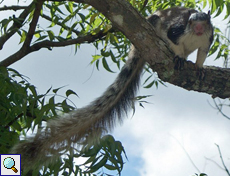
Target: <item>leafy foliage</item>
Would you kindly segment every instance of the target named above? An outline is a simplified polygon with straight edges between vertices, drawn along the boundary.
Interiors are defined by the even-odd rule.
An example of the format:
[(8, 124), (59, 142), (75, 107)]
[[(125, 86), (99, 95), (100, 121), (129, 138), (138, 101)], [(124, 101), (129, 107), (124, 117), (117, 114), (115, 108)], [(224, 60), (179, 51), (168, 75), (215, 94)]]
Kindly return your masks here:
[[(48, 167), (44, 167), (41, 171), (42, 175), (50, 175), (54, 174), (54, 175), (61, 171), (62, 171), (62, 174), (67, 176), (72, 174), (77, 175), (99, 175), (109, 175), (115, 171), (117, 171), (120, 176), (124, 164), (123, 157), (124, 156), (127, 158), (123, 147), (121, 143), (122, 142), (116, 141), (111, 135), (107, 135), (100, 139), (100, 140), (98, 145), (86, 146), (79, 151), (77, 149), (75, 154), (67, 154), (62, 161), (61, 159), (56, 163)], [(75, 163), (78, 159), (84, 160), (85, 161), (81, 164), (75, 164)]]
[[(20, 134), (27, 135), (28, 131), (34, 132), (38, 127), (42, 127), (46, 121), (58, 115), (58, 113), (68, 112), (76, 108), (67, 103), (68, 97), (72, 95), (78, 96), (73, 90), (66, 90), (66, 96), (62, 102), (58, 103), (55, 102), (55, 97), (58, 96), (58, 92), (61, 88), (51, 90), (51, 88), (44, 94), (38, 94), (34, 86), (29, 84), (25, 78), (16, 71), (12, 69), (8, 69), (1, 67), (0, 72), (0, 114), (1, 118), (0, 123), (1, 136), (0, 145), (0, 153), (8, 153), (10, 148), (19, 140)], [(86, 146), (80, 151), (76, 151), (78, 154), (67, 154), (67, 158), (61, 159), (54, 165), (48, 167), (44, 167), (41, 171), (42, 175), (51, 175), (63, 171), (64, 176), (73, 173), (76, 175), (82, 173), (92, 174), (104, 166), (108, 170), (116, 170), (120, 174), (124, 164), (122, 155), (126, 155), (121, 142), (116, 141), (112, 136), (108, 135), (102, 138), (98, 145), (92, 146)], [(79, 157), (84, 158), (89, 158), (82, 165), (74, 165), (74, 159)], [(34, 171), (33, 175), (37, 175), (39, 171)], [(81, 166), (85, 166), (86, 169), (81, 169)]]
[(113, 137), (110, 135), (106, 135), (101, 139), (100, 144), (100, 145), (89, 146), (85, 146), (82, 150), (82, 151), (78, 156), (89, 158), (84, 162), (84, 165), (88, 165), (86, 173), (93, 173), (103, 167), (104, 167), (108, 170), (112, 171), (117, 170), (120, 175), (123, 168), (124, 163), (122, 155), (123, 155), (127, 158), (125, 151), (120, 141), (115, 141)]
[[(0, 114), (1, 118), (0, 122), (1, 134), (5, 134), (1, 138), (0, 153), (8, 153), (9, 148), (17, 141), (20, 133), (21, 133), (25, 136), (28, 131), (34, 132), (35, 129), (42, 126), (42, 122), (45, 122), (51, 118), (57, 116), (57, 112), (61, 111), (64, 112), (68, 112), (74, 109), (74, 107), (68, 104), (67, 105), (68, 96), (73, 95), (76, 95), (76, 93), (68, 90), (66, 94), (67, 96), (61, 103), (55, 103), (55, 97), (59, 89), (53, 89), (53, 95), (48, 93), (51, 93), (51, 88), (44, 94), (38, 94), (35, 87), (29, 84), (27, 80), (20, 74), (16, 71), (12, 69), (8, 69), (1, 67), (0, 70), (0, 81), (1, 85), (0, 90)], [(51, 96), (47, 101), (46, 99), (48, 95)]]

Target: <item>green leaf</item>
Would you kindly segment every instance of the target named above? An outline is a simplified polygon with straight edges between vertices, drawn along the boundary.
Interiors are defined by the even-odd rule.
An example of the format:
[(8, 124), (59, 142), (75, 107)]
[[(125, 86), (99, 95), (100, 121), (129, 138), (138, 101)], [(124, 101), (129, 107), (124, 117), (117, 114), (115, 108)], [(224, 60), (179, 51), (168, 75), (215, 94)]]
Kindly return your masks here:
[(85, 151), (84, 152), (82, 156), (83, 157), (89, 157), (95, 155), (99, 152), (100, 149), (99, 149), (95, 147), (91, 149), (89, 149)]
[(102, 62), (103, 66), (106, 70), (110, 72), (114, 73), (116, 72), (114, 72), (110, 69), (108, 64), (105, 58), (106, 57), (103, 57)]
[(200, 176), (207, 176), (207, 174), (203, 173), (201, 173)]
[(49, 36), (45, 35), (44, 36), (40, 36), (35, 42), (37, 42), (43, 40)]
[(83, 23), (84, 21), (85, 23), (85, 16), (81, 13), (77, 13), (80, 17)]
[(102, 158), (101, 161), (100, 161), (96, 164), (90, 167), (90, 172), (92, 173), (103, 167), (105, 165), (107, 161), (107, 157), (106, 156)]
[(20, 124), (16, 121), (12, 124), (12, 126), (13, 128), (19, 131), (23, 130), (22, 129)]
[(60, 36), (55, 36), (55, 37), (59, 42), (66, 41), (66, 39)]
[(93, 63), (103, 57), (100, 55), (93, 55), (93, 57), (92, 55), (93, 59), (90, 63), (92, 64)]
[(11, 19), (4, 19), (0, 22), (1, 26), (1, 31), (3, 28), (5, 33), (6, 32), (8, 24), (10, 23)]
[[(46, 92), (45, 95), (47, 95), (49, 93), (52, 88), (51, 86)], [(54, 93), (55, 93), (55, 92), (54, 91)]]
[(54, 106), (55, 104), (55, 97), (53, 95), (49, 100), (49, 105)]
[(68, 105), (66, 100), (62, 101), (61, 105), (64, 113), (65, 111), (66, 113), (70, 112), (70, 108), (69, 107), (71, 106)]
[(96, 67), (99, 71), (99, 60), (97, 60), (96, 63)]
[(68, 2), (68, 5), (66, 5), (66, 8), (72, 15), (73, 11), (73, 2)]
[(24, 30), (21, 31), (23, 31), (21, 35), (20, 42), (18, 43), (23, 43), (25, 41), (27, 34), (28, 33)]
[(90, 24), (92, 25), (94, 23), (95, 19), (98, 15), (98, 13), (93, 14), (90, 18)]
[(153, 75), (152, 73), (148, 78), (146, 78), (143, 84), (146, 84), (148, 81)]
[(106, 51), (105, 49), (101, 49), (101, 55), (105, 57), (111, 56), (110, 55), (110, 51)]
[(155, 84), (155, 80), (151, 82), (151, 83), (144, 87), (145, 88), (150, 88)]
[(54, 32), (50, 30), (48, 31), (47, 31), (50, 41), (53, 41), (55, 37)]
[(119, 43), (118, 39), (115, 35), (111, 33), (110, 36), (111, 43), (112, 42), (114, 42), (118, 44)]
[(40, 33), (36, 33), (34, 35), (36, 38), (40, 38), (41, 37)]
[(202, 1), (203, 3), (203, 9), (206, 7), (207, 3), (207, 1), (206, 0)]
[(61, 27), (58, 35), (61, 36), (61, 34), (66, 30), (62, 27)]
[(77, 93), (72, 90), (71, 91), (70, 89), (66, 91), (66, 96), (68, 97), (70, 95), (76, 95), (78, 97)]
[(93, 162), (93, 161), (97, 161), (99, 159), (96, 159), (96, 156), (98, 155), (93, 155), (87, 159), (88, 160), (84, 162), (84, 165), (86, 165)]
[(109, 170), (114, 171), (112, 170), (117, 170), (117, 168), (112, 165), (106, 164), (104, 165), (106, 169), (107, 168)]
[(0, 152), (1, 154), (5, 153), (9, 153), (9, 149), (12, 148), (13, 145), (18, 141), (19, 137), (18, 133), (11, 131), (10, 132), (8, 128), (4, 128), (3, 126), (0, 126)]

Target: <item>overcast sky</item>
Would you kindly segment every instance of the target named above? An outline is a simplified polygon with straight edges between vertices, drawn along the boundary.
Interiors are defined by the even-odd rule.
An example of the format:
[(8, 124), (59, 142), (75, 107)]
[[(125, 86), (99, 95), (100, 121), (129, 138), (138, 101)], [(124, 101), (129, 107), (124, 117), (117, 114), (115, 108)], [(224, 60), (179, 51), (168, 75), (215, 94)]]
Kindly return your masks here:
[[(213, 160), (222, 166), (217, 148), (215, 143), (219, 145), (226, 165), (230, 166), (230, 121), (225, 118), (209, 105), (214, 103), (211, 96), (203, 93), (199, 93), (192, 91), (188, 91), (170, 84), (166, 83), (167, 87), (161, 86), (157, 90), (156, 88), (146, 89), (140, 88), (138, 95), (147, 95), (152, 94), (153, 96), (147, 99), (150, 104), (145, 104), (145, 108), (139, 107), (137, 103), (136, 111), (133, 117), (131, 112), (122, 125), (118, 124), (116, 128), (112, 133), (116, 139), (122, 141), (129, 159), (126, 163), (122, 175), (143, 176), (190, 176), (198, 172), (191, 162), (185, 152), (187, 152), (196, 166), (201, 172), (205, 172), (210, 176), (217, 176), (228, 175), (215, 164), (206, 158)], [(98, 72), (95, 67), (89, 64), (93, 54), (98, 53), (91, 45), (84, 45), (75, 56), (74, 53), (74, 47), (69, 47), (54, 49), (52, 52), (44, 49), (25, 57), (20, 61), (10, 66), (30, 78), (30, 82), (38, 88), (39, 93), (45, 93), (50, 87), (57, 88), (63, 86), (67, 86), (62, 90), (72, 89), (80, 96), (72, 99), (78, 108), (86, 105), (103, 93), (103, 92), (114, 80), (119, 71), (113, 64), (110, 65), (116, 73), (109, 73), (102, 68)], [(0, 54), (2, 59), (17, 51), (18, 38), (14, 37), (6, 44)], [(221, 60), (213, 62), (214, 58), (207, 58), (205, 65), (222, 66)], [(194, 61), (195, 55), (189, 57)], [(143, 75), (142, 83), (146, 76)], [(215, 22), (216, 26), (221, 23)], [(228, 115), (230, 115), (230, 111), (227, 110)]]

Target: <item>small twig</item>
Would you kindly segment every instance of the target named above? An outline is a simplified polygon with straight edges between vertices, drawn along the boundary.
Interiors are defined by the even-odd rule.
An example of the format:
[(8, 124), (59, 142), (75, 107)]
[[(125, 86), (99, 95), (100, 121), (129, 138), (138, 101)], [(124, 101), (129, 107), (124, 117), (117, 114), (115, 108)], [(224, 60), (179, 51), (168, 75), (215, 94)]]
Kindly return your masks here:
[(220, 166), (217, 162), (209, 158), (205, 157), (205, 159), (213, 163), (222, 170), (226, 170), (224, 168)]
[(182, 144), (180, 143), (178, 139), (176, 139), (173, 135), (169, 134), (171, 136), (172, 136), (181, 147), (184, 151), (190, 161), (196, 170), (200, 173), (201, 173), (197, 166), (195, 164), (186, 150)]
[(28, 6), (3, 6), (5, 7), (0, 7), (0, 11), (13, 10), (15, 11), (20, 10), (26, 9)]
[[(60, 22), (56, 22), (56, 24), (67, 30), (71, 30), (71, 32), (73, 32), (77, 35), (79, 35), (80, 32), (76, 30), (72, 29), (69, 27), (65, 25)], [(52, 18), (51, 18), (48, 16), (44, 14), (43, 14), (40, 16), (47, 20), (51, 22), (52, 22)]]
[(221, 160), (222, 163), (226, 172), (228, 175), (229, 176), (230, 176), (229, 170), (227, 168), (224, 162), (221, 152), (220, 148), (218, 144), (214, 144), (217, 146)]
[(215, 105), (217, 110), (226, 118), (229, 120), (230, 120), (230, 116), (229, 118), (226, 114), (224, 114), (222, 110), (217, 104), (215, 100), (213, 99)]
[(7, 129), (15, 122), (25, 114), (22, 113), (20, 114), (14, 119), (7, 124), (4, 128)]
[(143, 4), (143, 6), (140, 11), (143, 11), (146, 6), (147, 6), (148, 2), (148, 0), (145, 0)]

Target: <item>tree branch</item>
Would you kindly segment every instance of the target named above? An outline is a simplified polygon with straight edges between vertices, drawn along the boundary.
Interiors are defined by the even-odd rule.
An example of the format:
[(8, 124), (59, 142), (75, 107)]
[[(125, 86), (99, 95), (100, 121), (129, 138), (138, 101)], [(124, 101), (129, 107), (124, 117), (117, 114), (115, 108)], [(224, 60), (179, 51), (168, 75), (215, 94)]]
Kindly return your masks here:
[(222, 163), (227, 174), (230, 176), (230, 173), (225, 164), (223, 159), (219, 145), (215, 144), (217, 146), (221, 160)]
[[(56, 22), (56, 24), (60, 26), (66, 30), (70, 30), (76, 34), (77, 35), (79, 35), (80, 32), (76, 30), (72, 29), (69, 27), (60, 22)], [(48, 16), (44, 14), (41, 14), (41, 18), (42, 17), (47, 20), (51, 22), (52, 22), (52, 18), (51, 18)]]
[(90, 43), (94, 42), (101, 39), (107, 35), (107, 33), (114, 31), (112, 29), (105, 33), (104, 34), (104, 30), (99, 31), (96, 35), (89, 34), (85, 36), (79, 37), (75, 39), (71, 39), (66, 41), (58, 42), (54, 42), (47, 40), (40, 42), (37, 43), (31, 46), (31, 52), (36, 51), (42, 48), (46, 48), (50, 49), (52, 47), (62, 47), (71, 45), (75, 44)]
[[(30, 46), (30, 44), (32, 40), (39, 16), (40, 14), (41, 6), (42, 1), (40, 1), (40, 5), (36, 4), (36, 7), (32, 21), (31, 20), (29, 31), (28, 31), (26, 39), (21, 49), (7, 58), (0, 62), (0, 66), (7, 67), (12, 64), (23, 58), (25, 56), (32, 52), (38, 51), (42, 48), (46, 48), (50, 50), (51, 50), (52, 47), (62, 47), (72, 45), (74, 44), (89, 43), (95, 42), (97, 40), (102, 39), (110, 32), (114, 32), (114, 29), (111, 29), (105, 33), (104, 30), (99, 31), (98, 33), (94, 35), (90, 34), (76, 38), (77, 39), (71, 39), (66, 41), (58, 42), (54, 42), (47, 40), (40, 42), (33, 44), (35, 45)], [(52, 20), (51, 18), (45, 15), (41, 15), (43, 17), (48, 20)], [(71, 29), (67, 26), (63, 27), (66, 29)], [(79, 32), (77, 31), (73, 31), (77, 34), (79, 34)], [(61, 23), (58, 25), (62, 25)]]
[(30, 26), (25, 40), (23, 44), (22, 49), (27, 49), (29, 47), (33, 37), (38, 21), (42, 7), (42, 6), (44, 2), (44, 0), (38, 0), (40, 1), (36, 1), (35, 5), (35, 9), (32, 20), (30, 24)]
[(6, 67), (19, 60), (25, 56), (29, 53), (30, 53), (30, 44), (32, 40), (37, 23), (40, 15), (40, 10), (41, 12), (42, 5), (44, 1), (42, 0), (41, 0), (35, 3), (35, 9), (34, 13), (33, 18), (30, 24), (29, 30), (27, 34), (26, 38), (21, 49), (6, 59), (1, 62), (0, 61), (0, 66), (2, 66)]
[(209, 161), (210, 161), (216, 165), (219, 169), (224, 170), (226, 170), (220, 166), (217, 162), (209, 158), (205, 157), (204, 158)]
[(12, 55), (0, 62), (0, 66), (7, 67), (13, 63), (14, 63), (30, 53), (40, 50), (42, 48), (46, 48), (50, 50), (51, 50), (52, 47), (62, 47), (71, 45), (76, 44), (87, 43), (91, 43), (96, 41), (100, 39), (102, 39), (106, 36), (108, 32), (112, 32), (115, 30), (111, 29), (107, 32), (105, 34), (103, 30), (100, 31), (96, 34), (95, 35), (89, 34), (85, 36), (79, 37), (78, 38), (60, 42), (54, 42), (47, 40), (36, 43), (34, 45), (30, 46), (25, 49), (21, 49)]
[(28, 6), (3, 6), (5, 7), (1, 7), (0, 10), (0, 11), (13, 10), (14, 11), (26, 9)]
[[(183, 70), (179, 71), (173, 69), (171, 73), (168, 69), (165, 73), (165, 67), (161, 65), (151, 65), (151, 68), (156, 70), (158, 72), (158, 76), (164, 81), (168, 82), (183, 88), (187, 90), (192, 90), (194, 91), (206, 93), (212, 95), (213, 98), (217, 97), (224, 98), (229, 98), (230, 96), (230, 69), (222, 68), (218, 67), (208, 66), (204, 68), (205, 76), (202, 80), (201, 80), (197, 74), (197, 71), (195, 67), (195, 64), (190, 61), (187, 61)], [(171, 63), (170, 66), (171, 68)]]
[(16, 33), (18, 29), (22, 27), (25, 20), (27, 16), (28, 16), (32, 9), (33, 4), (34, 6), (34, 0), (30, 5), (26, 7), (24, 11), (20, 14), (18, 18), (17, 17), (18, 21), (17, 22), (15, 21), (9, 29), (7, 33), (6, 33), (0, 37), (0, 51), (3, 47), (3, 46), (7, 40), (11, 37)]
[[(222, 109), (222, 105), (218, 105), (215, 100), (213, 100), (217, 110), (221, 113), (221, 115), (228, 119), (229, 120), (230, 120), (230, 116), (229, 118), (227, 115), (223, 113)], [(220, 106), (220, 107), (219, 108), (219, 106)]]

